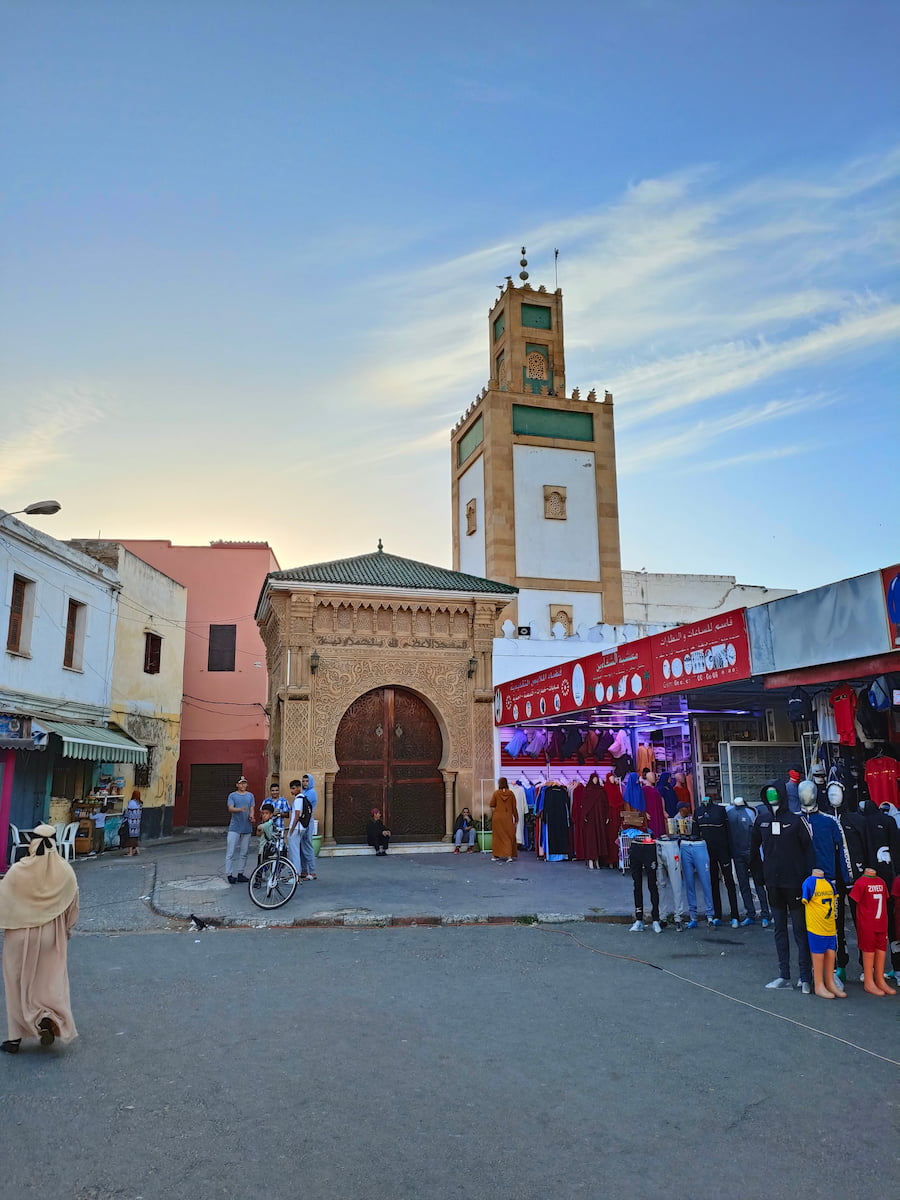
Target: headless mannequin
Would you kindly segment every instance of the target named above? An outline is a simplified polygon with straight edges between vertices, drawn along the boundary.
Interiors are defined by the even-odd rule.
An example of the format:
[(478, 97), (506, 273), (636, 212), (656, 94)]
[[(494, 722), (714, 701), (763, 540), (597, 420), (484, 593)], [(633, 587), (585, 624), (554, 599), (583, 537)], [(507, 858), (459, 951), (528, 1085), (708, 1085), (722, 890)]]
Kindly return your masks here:
[[(890, 902), (885, 888), (875, 899), (882, 901), (884, 911), (883, 932), (876, 931), (874, 940), (868, 940), (872, 937), (871, 930), (867, 933), (860, 932), (865, 928), (863, 914), (859, 914), (858, 920), (863, 968), (863, 985), (866, 992), (872, 995), (881, 997), (896, 994), (896, 990), (886, 982), (884, 974), (887, 935), (886, 928), (887, 907)], [(857, 903), (860, 908), (864, 902), (862, 892), (866, 890), (866, 880), (878, 881), (882, 890), (885, 885), (874, 868), (868, 867), (854, 885)], [(877, 909), (880, 918), (882, 906)], [(878, 945), (879, 938), (884, 945)]]
[(732, 805), (726, 812), (731, 840), (735, 876), (745, 908), (745, 917), (741, 924), (748, 926), (756, 923), (756, 909), (750, 883), (751, 877), (755, 886), (762, 925), (768, 928), (771, 918), (764, 884), (761, 860), (758, 854), (751, 856), (749, 841), (755, 814), (743, 797), (735, 797)]
[[(837, 897), (836, 914), (837, 950), (836, 957), (836, 978), (842, 982), (845, 978), (845, 969), (849, 961), (849, 956), (846, 946), (846, 914), (848, 889), (860, 872), (861, 864), (857, 866), (847, 847), (850, 867), (850, 879), (846, 882), (839, 876), (834, 880)], [(846, 830), (843, 821), (845, 806), (844, 786), (836, 781), (827, 785), (827, 798), (831, 813), (841, 830), (845, 845), (847, 845)]]
[(656, 843), (652, 838), (632, 839), (629, 848), (629, 861), (633, 882), (635, 913), (635, 923), (630, 927), (630, 932), (639, 932), (644, 930), (643, 887), (643, 878), (646, 874), (652, 910), (652, 928), (655, 933), (660, 933), (662, 929), (659, 907), (659, 895), (657, 877), (658, 865)]
[[(835, 952), (836, 936), (829, 932), (835, 923), (833, 885), (825, 876), (825, 872), (816, 866), (809, 878), (804, 882), (803, 897), (807, 912), (808, 937), (813, 970), (813, 988), (815, 995), (823, 999), (846, 998), (845, 992), (835, 979)], [(801, 792), (800, 801), (803, 805), (803, 797)], [(814, 926), (822, 928), (819, 933)]]

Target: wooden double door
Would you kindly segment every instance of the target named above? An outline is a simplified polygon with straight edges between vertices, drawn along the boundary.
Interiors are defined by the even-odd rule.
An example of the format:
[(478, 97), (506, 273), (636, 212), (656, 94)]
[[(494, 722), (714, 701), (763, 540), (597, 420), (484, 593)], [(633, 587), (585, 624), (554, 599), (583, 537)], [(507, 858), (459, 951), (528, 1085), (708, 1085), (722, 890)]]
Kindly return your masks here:
[(439, 768), (444, 749), (439, 725), (427, 705), (411, 691), (390, 686), (368, 692), (353, 703), (341, 719), (336, 736), (336, 757), (338, 766), (333, 795), (333, 835), (338, 843), (357, 843), (365, 840), (365, 827), (373, 808), (381, 808), (385, 825), (395, 841), (438, 840), (445, 835), (444, 787)]

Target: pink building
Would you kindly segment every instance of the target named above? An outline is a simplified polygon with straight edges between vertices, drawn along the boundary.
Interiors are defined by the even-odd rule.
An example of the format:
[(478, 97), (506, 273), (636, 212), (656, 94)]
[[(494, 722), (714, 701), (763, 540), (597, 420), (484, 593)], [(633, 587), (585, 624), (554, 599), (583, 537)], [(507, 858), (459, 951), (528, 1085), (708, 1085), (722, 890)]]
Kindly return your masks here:
[(259, 802), (266, 793), (268, 722), (266, 711), (268, 685), (265, 649), (253, 616), (265, 575), (280, 568), (268, 542), (214, 542), (207, 546), (177, 546), (165, 540), (121, 540), (129, 551), (187, 587), (187, 606), (181, 747), (177, 770), (174, 827), (227, 825), (226, 797), (242, 774)]

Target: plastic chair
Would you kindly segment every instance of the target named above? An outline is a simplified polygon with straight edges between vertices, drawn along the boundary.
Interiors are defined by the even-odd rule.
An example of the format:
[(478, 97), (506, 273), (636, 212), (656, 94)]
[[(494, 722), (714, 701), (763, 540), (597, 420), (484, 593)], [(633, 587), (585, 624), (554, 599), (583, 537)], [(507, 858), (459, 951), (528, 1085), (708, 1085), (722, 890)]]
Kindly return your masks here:
[(55, 825), (55, 839), (57, 843), (57, 847), (62, 842), (66, 826), (66, 822), (57, 822)]
[(16, 825), (10, 823), (9, 827), (13, 840), (12, 845), (10, 863), (15, 863), (20, 852), (26, 852), (31, 840), (22, 834)]
[(80, 823), (77, 821), (65, 825), (64, 832), (61, 838), (57, 835), (57, 843), (59, 852), (63, 858), (67, 860), (75, 858), (75, 838)]

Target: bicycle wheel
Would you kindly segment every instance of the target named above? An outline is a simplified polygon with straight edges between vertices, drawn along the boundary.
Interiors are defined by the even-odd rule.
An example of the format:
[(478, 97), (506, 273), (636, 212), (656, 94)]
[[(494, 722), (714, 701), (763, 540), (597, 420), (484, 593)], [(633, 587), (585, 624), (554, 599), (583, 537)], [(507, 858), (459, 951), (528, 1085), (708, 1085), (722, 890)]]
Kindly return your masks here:
[(259, 907), (273, 909), (281, 906), (291, 899), (298, 885), (298, 878), (296, 870), (288, 859), (277, 857), (265, 861), (257, 866), (251, 875), (248, 887), (251, 900)]

